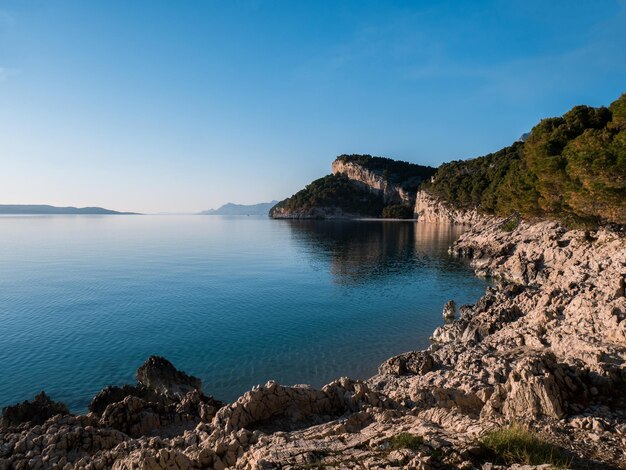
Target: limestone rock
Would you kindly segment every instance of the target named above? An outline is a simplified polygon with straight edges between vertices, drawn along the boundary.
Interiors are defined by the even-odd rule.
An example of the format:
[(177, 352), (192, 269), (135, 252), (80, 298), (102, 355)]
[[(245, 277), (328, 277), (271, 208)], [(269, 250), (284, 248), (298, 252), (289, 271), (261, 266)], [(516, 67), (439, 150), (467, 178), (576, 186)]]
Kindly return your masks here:
[(414, 204), (415, 193), (411, 192), (399, 185), (391, 182), (380, 172), (373, 171), (364, 167), (358, 163), (336, 159), (332, 164), (332, 174), (344, 174), (362, 188), (373, 193), (382, 195), (385, 204), (399, 204), (411, 206)]
[(417, 192), (415, 199), (414, 214), (418, 221), (425, 223), (439, 223), (448, 224), (471, 225), (476, 223), (484, 219), (476, 210), (466, 211), (452, 208), (445, 203), (438, 200), (425, 191), (421, 190)]
[(157, 356), (150, 356), (148, 360), (137, 370), (136, 377), (138, 384), (146, 388), (168, 397), (182, 399), (189, 392), (195, 390), (201, 393), (202, 387), (200, 379), (186, 374), (185, 372), (179, 371), (165, 358)]
[(4, 407), (2, 413), (1, 426), (16, 426), (22, 423), (29, 422), (33, 424), (41, 424), (51, 417), (58, 414), (65, 415), (69, 413), (67, 406), (63, 403), (53, 401), (43, 390), (31, 401), (27, 401), (11, 406)]
[(379, 368), (379, 373), (400, 376), (410, 374), (416, 374), (421, 375), (431, 371), (435, 365), (432, 355), (427, 351), (419, 351), (406, 353), (393, 357), (384, 362)]

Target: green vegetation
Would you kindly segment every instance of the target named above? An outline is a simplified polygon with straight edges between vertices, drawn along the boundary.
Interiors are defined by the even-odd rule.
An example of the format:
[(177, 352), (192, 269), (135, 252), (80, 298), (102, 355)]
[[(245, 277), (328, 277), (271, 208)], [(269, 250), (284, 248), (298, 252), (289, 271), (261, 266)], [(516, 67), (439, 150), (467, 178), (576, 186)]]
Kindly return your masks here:
[(495, 153), (467, 161), (457, 161), (442, 165), (438, 170), (434, 181), (422, 184), (428, 191), (458, 207), (476, 207), (482, 212), (506, 216), (516, 211), (524, 218), (541, 217), (557, 218), (572, 225), (594, 226), (607, 223), (626, 224), (626, 93), (608, 107), (577, 106), (561, 117), (545, 119), (533, 128), (525, 143), (518, 142)]
[(381, 176), (390, 183), (400, 186), (409, 191), (416, 191), (421, 183), (435, 174), (437, 170), (433, 167), (420, 165), (402, 161), (399, 161), (384, 157), (379, 157), (368, 155), (344, 155), (337, 157), (337, 160), (345, 163), (350, 162), (355, 163)]
[(389, 205), (384, 207), (382, 211), (382, 218), (403, 219), (412, 219), (414, 214), (413, 208), (403, 205)]
[(510, 232), (516, 229), (519, 225), (521, 221), (519, 214), (515, 213), (514, 214), (507, 218), (504, 222), (501, 227), (502, 230), (506, 232)]
[(570, 460), (563, 455), (562, 449), (550, 443), (544, 438), (536, 432), (526, 429), (519, 425), (512, 425), (512, 426), (492, 431), (488, 433), (482, 438), (480, 442), (483, 448), (504, 464), (509, 465), (515, 464), (536, 465), (549, 464), (557, 468), (566, 468)]
[(394, 450), (401, 449), (408, 449), (416, 451), (424, 444), (423, 437), (409, 433), (402, 433), (395, 436), (392, 436), (389, 440), (390, 448)]
[(291, 197), (279, 203), (271, 209), (270, 216), (278, 209), (286, 209), (296, 211), (311, 211), (316, 208), (338, 208), (347, 213), (375, 217), (379, 217), (384, 207), (382, 196), (371, 193), (360, 188), (344, 175), (328, 175), (311, 183)]

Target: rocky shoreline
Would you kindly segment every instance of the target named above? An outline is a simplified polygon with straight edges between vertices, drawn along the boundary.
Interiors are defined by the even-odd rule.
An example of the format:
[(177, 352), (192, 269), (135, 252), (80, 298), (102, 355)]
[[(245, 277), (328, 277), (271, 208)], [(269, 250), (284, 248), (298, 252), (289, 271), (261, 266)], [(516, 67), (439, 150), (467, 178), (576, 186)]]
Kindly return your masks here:
[[(537, 432), (565, 456), (568, 468), (626, 468), (626, 237), (604, 229), (593, 232), (566, 229), (553, 222), (520, 223), (515, 227), (500, 219), (472, 217), (472, 226), (450, 248), (452, 255), (468, 257), (478, 274), (499, 279), (474, 306), (460, 306), (458, 318), (435, 330), (429, 349), (405, 353), (383, 362), (377, 375), (364, 382), (343, 378), (316, 390), (303, 386), (283, 386), (273, 382), (253, 388), (235, 402), (226, 405), (204, 394), (199, 380), (177, 370), (164, 358), (152, 357), (137, 371), (137, 384), (105, 389), (94, 398), (87, 415), (75, 416), (43, 394), (31, 402), (4, 409), (0, 437), (0, 470), (33, 468), (144, 469), (235, 468), (241, 469), (350, 468), (484, 468), (509, 468), (481, 444), (481, 435), (517, 423)], [(450, 317), (455, 306), (447, 304), (445, 313)], [(451, 222), (443, 207), (438, 213)]]

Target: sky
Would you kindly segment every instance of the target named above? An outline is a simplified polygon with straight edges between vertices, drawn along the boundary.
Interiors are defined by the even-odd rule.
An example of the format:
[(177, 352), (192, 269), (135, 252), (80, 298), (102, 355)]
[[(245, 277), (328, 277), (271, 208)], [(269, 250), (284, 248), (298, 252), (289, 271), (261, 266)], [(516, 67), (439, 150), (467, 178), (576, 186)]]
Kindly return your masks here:
[(0, 2), (0, 203), (93, 206), (143, 212), (196, 212), (230, 202), (249, 204), (288, 197), (311, 181), (329, 173), (332, 160), (340, 153), (369, 153), (429, 165), (482, 155), (509, 145), (542, 118), (560, 115), (576, 104), (607, 105), (626, 90), (626, 0), (414, 1), (215, 0), (178, 2), (157, 0), (57, 1), (4, 0)]

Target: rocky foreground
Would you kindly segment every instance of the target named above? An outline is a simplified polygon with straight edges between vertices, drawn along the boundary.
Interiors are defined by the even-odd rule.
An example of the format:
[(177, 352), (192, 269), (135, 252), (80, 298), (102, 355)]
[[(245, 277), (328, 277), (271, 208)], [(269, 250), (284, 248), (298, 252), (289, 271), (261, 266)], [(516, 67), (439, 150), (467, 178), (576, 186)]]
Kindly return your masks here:
[[(93, 399), (88, 415), (76, 416), (42, 393), (32, 401), (4, 409), (0, 438), (0, 469), (17, 468), (163, 469), (214, 468), (263, 469), (288, 468), (500, 468), (501, 460), (481, 444), (481, 435), (517, 422), (536, 431), (564, 455), (567, 468), (626, 468), (626, 238), (612, 231), (568, 231), (554, 223), (520, 224), (511, 230), (510, 220), (481, 219), (451, 247), (451, 254), (470, 258), (477, 273), (499, 280), (474, 306), (461, 306), (458, 318), (433, 332), (433, 345), (427, 350), (402, 354), (381, 364), (379, 374), (364, 382), (343, 378), (316, 390), (303, 386), (287, 387), (271, 381), (248, 392), (233, 403), (226, 405), (204, 394), (199, 380), (175, 369), (167, 360), (152, 356), (137, 372), (137, 384), (104, 389)], [(454, 303), (448, 303), (444, 312), (449, 319), (455, 313)]]

